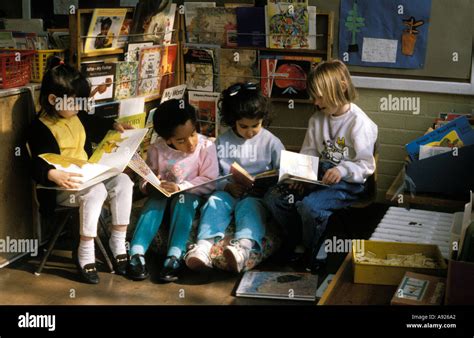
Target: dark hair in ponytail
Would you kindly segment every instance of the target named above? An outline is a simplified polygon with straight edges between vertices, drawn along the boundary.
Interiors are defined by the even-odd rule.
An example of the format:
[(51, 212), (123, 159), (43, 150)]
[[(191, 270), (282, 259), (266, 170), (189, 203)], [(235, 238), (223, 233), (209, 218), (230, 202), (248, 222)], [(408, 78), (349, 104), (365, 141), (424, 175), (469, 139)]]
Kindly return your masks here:
[(64, 63), (61, 59), (55, 56), (48, 57), (45, 73), (42, 80), (39, 100), (41, 107), (41, 114), (56, 118), (59, 117), (54, 105), (50, 103), (48, 98), (50, 94), (52, 94), (59, 98), (68, 97), (84, 98), (88, 99), (90, 94), (91, 88), (90, 84), (86, 77), (73, 67)]
[(268, 99), (263, 95), (259, 87), (255, 84), (248, 82), (246, 83), (237, 83), (222, 91), (221, 97), (218, 103), (219, 107), (222, 124), (233, 128), (236, 124), (237, 121), (243, 118), (254, 119), (263, 119), (262, 126), (267, 127), (271, 122), (271, 113)]

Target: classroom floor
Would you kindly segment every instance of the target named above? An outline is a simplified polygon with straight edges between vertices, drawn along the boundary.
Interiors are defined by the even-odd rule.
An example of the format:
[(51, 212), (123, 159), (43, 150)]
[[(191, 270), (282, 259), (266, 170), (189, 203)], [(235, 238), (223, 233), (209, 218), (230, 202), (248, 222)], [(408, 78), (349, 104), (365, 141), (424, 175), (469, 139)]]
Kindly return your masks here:
[[(71, 252), (62, 248), (68, 240), (63, 240), (50, 258), (41, 275), (36, 277), (33, 273), (39, 264), (39, 257), (25, 257), (0, 270), (0, 305), (28, 305), (32, 304), (51, 305), (205, 305), (301, 304), (306, 302), (280, 300), (239, 298), (232, 295), (241, 276), (221, 271), (214, 271), (204, 274), (198, 274), (188, 270), (184, 271), (182, 278), (177, 283), (161, 284), (157, 279), (162, 258), (146, 257), (151, 271), (151, 279), (140, 282), (134, 282), (125, 277), (108, 273), (104, 265), (99, 264), (100, 285), (90, 285), (79, 282), (77, 272), (70, 258)], [(346, 213), (331, 218), (328, 238), (368, 238), (384, 214), (388, 206), (375, 204), (365, 209), (352, 209)], [(278, 271), (302, 271), (297, 268), (282, 264), (277, 255), (257, 266), (257, 270)], [(346, 253), (328, 254), (328, 264), (319, 274), (320, 284), (328, 273), (335, 273), (345, 257)]]

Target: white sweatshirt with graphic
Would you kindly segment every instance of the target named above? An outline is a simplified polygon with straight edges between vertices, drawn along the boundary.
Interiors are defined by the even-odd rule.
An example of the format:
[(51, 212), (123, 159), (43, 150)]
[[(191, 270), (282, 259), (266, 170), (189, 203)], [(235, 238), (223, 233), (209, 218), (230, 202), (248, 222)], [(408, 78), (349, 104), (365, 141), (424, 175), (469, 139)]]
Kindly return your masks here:
[(310, 119), (306, 135), (300, 153), (319, 157), (321, 161), (328, 161), (334, 164), (341, 174), (344, 181), (355, 183), (364, 183), (367, 178), (375, 172), (374, 146), (377, 139), (378, 131), (377, 125), (355, 104), (351, 103), (349, 111), (342, 115), (337, 117), (327, 116), (322, 113), (315, 113)]

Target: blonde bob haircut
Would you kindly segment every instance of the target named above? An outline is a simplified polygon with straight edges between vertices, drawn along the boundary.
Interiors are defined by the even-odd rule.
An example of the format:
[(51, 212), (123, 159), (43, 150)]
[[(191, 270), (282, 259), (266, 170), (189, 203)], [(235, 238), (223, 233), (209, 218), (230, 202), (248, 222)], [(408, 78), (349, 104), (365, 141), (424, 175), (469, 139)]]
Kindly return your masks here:
[(332, 106), (339, 107), (354, 101), (357, 97), (357, 93), (351, 79), (349, 71), (344, 63), (339, 60), (329, 60), (331, 61), (320, 62), (310, 73), (307, 82), (308, 92), (312, 100), (316, 99), (318, 97), (322, 97), (326, 104)]

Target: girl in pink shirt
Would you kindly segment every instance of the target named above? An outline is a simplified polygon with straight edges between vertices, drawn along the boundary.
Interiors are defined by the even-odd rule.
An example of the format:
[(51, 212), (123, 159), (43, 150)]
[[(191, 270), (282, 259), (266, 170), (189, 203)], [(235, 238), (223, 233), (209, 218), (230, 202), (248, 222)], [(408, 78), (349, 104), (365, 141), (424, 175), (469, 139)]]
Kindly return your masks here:
[[(215, 145), (204, 136), (196, 132), (196, 117), (194, 108), (186, 103), (182, 109), (180, 100), (170, 100), (165, 102), (158, 107), (153, 119), (155, 131), (161, 136), (150, 147), (148, 151), (147, 164), (161, 180), (161, 187), (172, 193), (213, 180), (218, 177), (219, 172)], [(169, 243), (167, 257), (160, 275), (160, 279), (165, 282), (170, 282), (178, 279), (178, 274), (184, 264), (182, 260), (186, 250), (186, 246), (195, 214), (204, 200), (203, 196), (211, 193), (215, 189), (213, 184), (206, 185), (182, 193), (178, 193), (168, 198), (146, 182), (142, 182), (141, 189), (150, 196), (142, 211), (131, 243), (130, 254), (131, 258), (127, 271), (129, 277), (135, 280), (145, 280), (149, 275), (146, 266), (144, 256), (151, 242), (158, 231), (167, 207), (171, 208)]]

